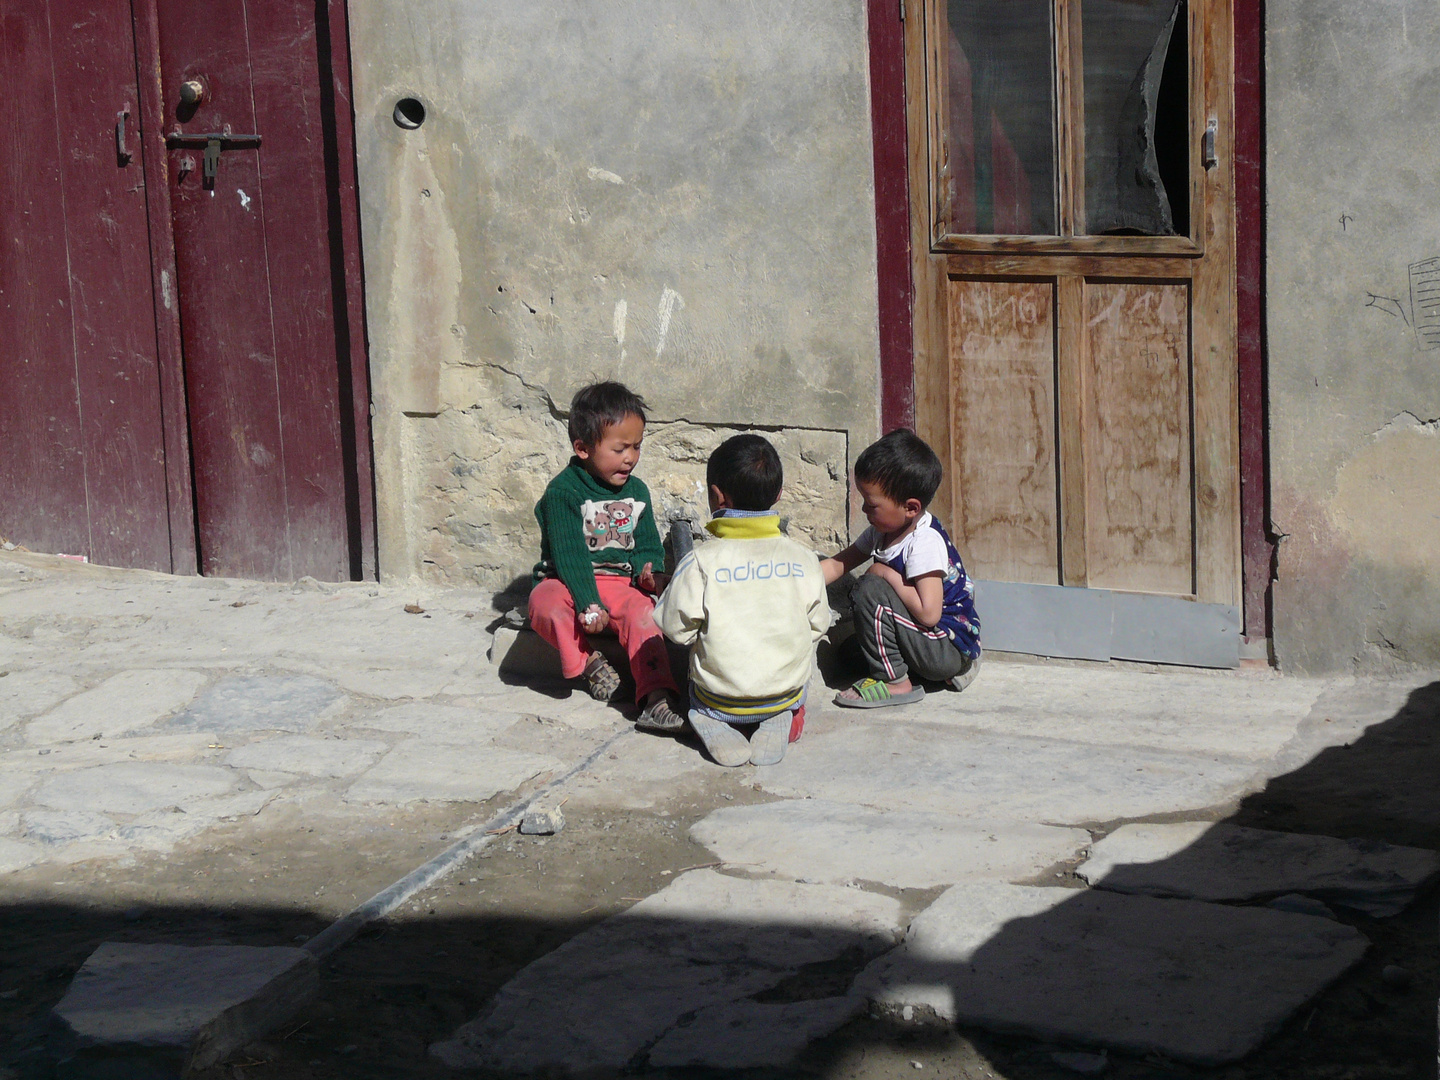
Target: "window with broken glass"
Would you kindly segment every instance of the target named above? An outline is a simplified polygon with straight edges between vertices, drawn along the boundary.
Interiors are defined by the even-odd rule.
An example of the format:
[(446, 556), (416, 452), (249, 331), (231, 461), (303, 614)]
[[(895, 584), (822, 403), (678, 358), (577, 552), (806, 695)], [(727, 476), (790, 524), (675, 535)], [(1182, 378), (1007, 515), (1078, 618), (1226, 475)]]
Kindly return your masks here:
[(1191, 57), (1197, 53), (1187, 0), (939, 0), (929, 7), (926, 52), (935, 248), (953, 250), (992, 246), (996, 238), (1191, 237), (1192, 160)]

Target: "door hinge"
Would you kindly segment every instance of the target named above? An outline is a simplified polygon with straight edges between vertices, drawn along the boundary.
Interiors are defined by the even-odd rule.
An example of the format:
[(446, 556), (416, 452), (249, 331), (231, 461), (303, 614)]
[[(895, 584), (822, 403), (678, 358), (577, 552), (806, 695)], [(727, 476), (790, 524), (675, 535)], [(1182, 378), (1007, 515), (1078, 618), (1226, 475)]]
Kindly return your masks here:
[(900, 21), (904, 22), (906, 18), (906, 9), (905, 0), (899, 0), (899, 15)]

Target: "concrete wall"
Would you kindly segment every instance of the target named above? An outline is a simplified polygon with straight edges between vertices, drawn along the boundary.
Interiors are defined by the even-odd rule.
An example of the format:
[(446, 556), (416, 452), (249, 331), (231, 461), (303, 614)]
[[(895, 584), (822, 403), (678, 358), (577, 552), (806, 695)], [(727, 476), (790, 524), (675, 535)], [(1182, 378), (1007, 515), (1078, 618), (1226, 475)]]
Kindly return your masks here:
[[(850, 457), (878, 433), (878, 389), (874, 213), (864, 0), (788, 0), (760, 5), (722, 0), (357, 0), (350, 7), (374, 416), (381, 573), (502, 587), (529, 569), (539, 552), (532, 504), (569, 455), (561, 415), (575, 389), (598, 377), (620, 378), (646, 397), (654, 411), (639, 471), (666, 514), (704, 519), (703, 461), (710, 448), (733, 431), (760, 426), (779, 444), (787, 469), (785, 512), (797, 537), (831, 549), (846, 537), (846, 474)], [(428, 117), (417, 131), (396, 126), (391, 111), (404, 96), (422, 101)]]
[(1431, 0), (1267, 0), (1268, 331), (1273, 521), (1281, 539), (1275, 598), (1275, 644), (1282, 667), (1292, 670), (1373, 669), (1440, 662), (1440, 137), (1440, 8)]

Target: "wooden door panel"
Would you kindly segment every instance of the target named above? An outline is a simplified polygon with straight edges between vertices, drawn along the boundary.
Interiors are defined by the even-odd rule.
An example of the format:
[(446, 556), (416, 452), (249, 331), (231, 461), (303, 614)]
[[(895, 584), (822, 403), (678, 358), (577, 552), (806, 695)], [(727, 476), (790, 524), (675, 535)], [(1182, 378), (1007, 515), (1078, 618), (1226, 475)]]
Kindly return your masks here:
[[(228, 149), (221, 154), (214, 186), (208, 191), (203, 181), (203, 149), (190, 145), (169, 150), (178, 280), (194, 470), (201, 567), (204, 573), (276, 579), (291, 574), (285, 515), (284, 446), (279, 422), (276, 356), (263, 223), (263, 198), (256, 149)], [(172, 129), (189, 134), (223, 130), (250, 135), (256, 130), (247, 54), (244, 8), (234, 3), (191, 5), (161, 3), (160, 8), (161, 60)], [(207, 98), (183, 124), (175, 116), (178, 85), (191, 77), (205, 80)]]
[(63, 175), (53, 71), (53, 52), (47, 5), (33, 2), (0, 7), (0, 78), (6, 88), (8, 112), (22, 123), (6, 124), (0, 142), (0, 221), (5, 222), (6, 253), (0, 264), (0, 358), (6, 399), (0, 422), (6, 452), (0, 455), (0, 534), (41, 551), (88, 551), (88, 518), (65, 234)]
[(282, 0), (247, 0), (256, 127), (267, 138), (259, 157), (264, 198), (260, 206), (268, 239), (268, 272), (271, 286), (290, 546), (296, 571), (329, 580), (349, 577), (349, 510), (346, 485), (350, 472), (343, 451), (336, 326), (337, 305), (343, 318), (344, 280), (331, 253), (331, 173), (323, 152), (334, 140), (325, 114), (317, 40), (316, 4)]
[(1058, 584), (1058, 543), (1055, 450), (1055, 311), (1053, 282), (949, 280), (950, 391), (953, 422), (950, 506), (954, 537), (972, 574), (994, 579), (1047, 584)]
[(1085, 348), (1088, 391), (1086, 455), (1086, 518), (1088, 584), (1096, 587), (1182, 595), (1193, 593), (1193, 517), (1191, 508), (1189, 290), (1186, 283), (1085, 283)]
[[(61, 120), (61, 154), (65, 163), (66, 235), (73, 287), (71, 291), (83, 447), (89, 499), (91, 559), (110, 565), (170, 569), (170, 558), (164, 446), (146, 198), (141, 159), (140, 117), (133, 30), (126, 7), (102, 0), (52, 2), (52, 12), (64, 14), (65, 32), (56, 37), (57, 103)], [(125, 157), (121, 157), (116, 141), (123, 111)]]
[[(906, 22), (912, 230), (917, 429), (952, 467), (951, 483), (937, 499), (978, 578), (1144, 592), (1233, 606), (1239, 601), (1238, 481), (1234, 319), (1231, 0), (1137, 3), (1132, 12), (1086, 0), (1039, 2), (1050, 15), (1055, 175), (1027, 165), (1032, 186), (1055, 181), (1058, 227), (1028, 227), (980, 213), (979, 196), (995, 191), (1010, 140), (983, 137), (977, 94), (1008, 102), (1033, 90), (1046, 58), (1014, 67), (1021, 29), (1005, 0), (918, 0), (922, 18)], [(1127, 180), (1110, 145), (1119, 131), (1131, 150), (1167, 139), (1165, 160), (1146, 158), (1148, 183), (1160, 175), (1173, 224), (1120, 221), (1118, 231), (1095, 235), (1089, 187)], [(984, 321), (1001, 300), (1040, 295), (1049, 298), (1047, 330)], [(1135, 50), (1116, 50), (1104, 34), (1085, 34), (1110, 18), (1141, 15), (1154, 23)], [(957, 12), (1003, 43), (992, 59), (972, 32), (952, 33)], [(1036, 414), (1054, 410), (1045, 439), (1032, 439)], [(1098, 155), (1086, 153), (1086, 132), (1107, 131)], [(1092, 82), (1103, 76), (1112, 92), (1096, 96)], [(975, 201), (959, 180), (974, 175)], [(1020, 131), (1011, 107), (1005, 132)]]
[[(0, 74), (11, 100), (4, 148), (0, 152), (0, 220), (6, 223), (6, 250), (0, 264), (0, 376), (8, 404), (0, 413), (0, 436), (7, 450), (0, 458), (0, 532), (39, 550), (85, 554), (97, 562), (162, 570), (171, 569), (163, 435), (137, 88), (135, 44), (128, 6), (70, 0), (29, 0), (0, 10)], [(124, 150), (117, 145), (117, 115), (128, 108)]]
[(331, 580), (351, 577), (355, 478), (342, 450), (341, 396), (335, 315), (332, 212), (328, 199), (327, 144), (322, 127), (315, 5), (286, 0), (239, 0), (201, 5), (160, 0), (161, 60), (172, 107), (182, 80), (204, 79), (210, 92), (191, 117), (177, 117), (176, 129), (191, 135), (224, 130), (262, 136), (260, 148), (224, 149), (211, 190), (202, 181), (202, 149), (170, 150), (180, 299), (185, 348), (202, 565), (206, 573), (277, 579), (308, 575)]

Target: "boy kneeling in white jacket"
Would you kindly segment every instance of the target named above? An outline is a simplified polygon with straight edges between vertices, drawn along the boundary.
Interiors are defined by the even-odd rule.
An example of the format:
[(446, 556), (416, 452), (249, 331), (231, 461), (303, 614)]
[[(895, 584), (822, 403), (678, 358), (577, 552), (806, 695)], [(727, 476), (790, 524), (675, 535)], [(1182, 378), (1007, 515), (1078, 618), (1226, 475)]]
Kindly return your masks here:
[[(783, 472), (778, 454), (766, 438), (743, 433), (722, 442), (707, 462), (707, 481), (712, 519), (705, 528), (717, 538), (685, 556), (655, 607), (654, 619), (668, 639), (690, 648), (690, 723), (713, 758), (723, 766), (776, 764), (784, 757), (796, 712), (803, 710), (806, 686), (812, 673), (814, 643), (829, 629), (831, 615), (819, 559), (813, 551), (781, 534), (774, 506), (782, 492)], [(759, 724), (750, 740), (738, 727)]]

